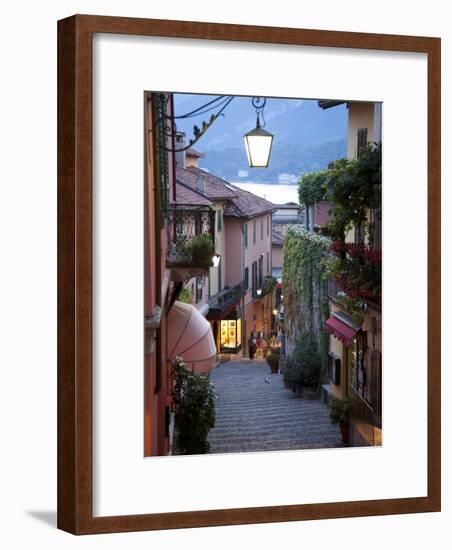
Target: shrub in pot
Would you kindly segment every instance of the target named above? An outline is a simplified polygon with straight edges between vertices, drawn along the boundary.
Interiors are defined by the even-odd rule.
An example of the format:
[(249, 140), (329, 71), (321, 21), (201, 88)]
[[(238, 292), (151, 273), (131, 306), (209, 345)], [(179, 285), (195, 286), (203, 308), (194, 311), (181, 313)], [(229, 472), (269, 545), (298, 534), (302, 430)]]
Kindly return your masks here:
[(321, 358), (314, 340), (309, 333), (304, 333), (296, 343), (292, 354), (288, 357), (284, 371), (285, 383), (295, 391), (301, 397), (305, 392), (306, 395), (313, 398), (317, 396), (317, 391), (321, 369)]
[(172, 377), (174, 382), (173, 393), (173, 403), (175, 418), (176, 449), (179, 454), (203, 454), (209, 452), (208, 434), (210, 429), (214, 427), (215, 421), (215, 402), (216, 396), (214, 388), (209, 379), (209, 375), (197, 375), (187, 368), (182, 358), (176, 358), (172, 364)]
[(211, 267), (213, 264), (212, 259), (215, 252), (214, 244), (212, 239), (210, 235), (206, 234), (201, 234), (194, 236), (190, 243), (191, 251), (192, 261), (195, 265)]
[(299, 374), (302, 385), (306, 388), (312, 389), (317, 388), (319, 381), (321, 366), (321, 358), (314, 340), (309, 333), (304, 333), (296, 344), (292, 356), (295, 362), (299, 364)]
[(272, 351), (266, 358), (267, 363), (270, 367), (272, 374), (276, 374), (278, 372), (279, 364), (279, 353), (280, 352), (276, 353), (272, 350)]
[(348, 399), (340, 399), (332, 398), (330, 402), (330, 419), (333, 425), (339, 424), (341, 430), (342, 440), (344, 444), (349, 444), (349, 425), (351, 404)]
[(302, 380), (301, 365), (297, 359), (297, 358), (293, 356), (289, 356), (286, 360), (284, 366), (283, 372), (284, 380), (286, 387), (295, 391), (302, 386)]

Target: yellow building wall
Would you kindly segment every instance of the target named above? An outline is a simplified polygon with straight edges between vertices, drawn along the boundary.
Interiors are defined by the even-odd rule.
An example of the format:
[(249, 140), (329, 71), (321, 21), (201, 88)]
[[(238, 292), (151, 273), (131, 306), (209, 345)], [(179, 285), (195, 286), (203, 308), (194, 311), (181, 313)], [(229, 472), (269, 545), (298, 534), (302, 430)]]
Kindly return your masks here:
[(374, 133), (374, 117), (375, 105), (374, 103), (360, 102), (350, 102), (348, 110), (348, 133), (347, 156), (350, 160), (356, 158), (357, 154), (357, 134), (359, 129), (363, 128), (367, 128), (367, 133), (368, 141), (372, 141)]

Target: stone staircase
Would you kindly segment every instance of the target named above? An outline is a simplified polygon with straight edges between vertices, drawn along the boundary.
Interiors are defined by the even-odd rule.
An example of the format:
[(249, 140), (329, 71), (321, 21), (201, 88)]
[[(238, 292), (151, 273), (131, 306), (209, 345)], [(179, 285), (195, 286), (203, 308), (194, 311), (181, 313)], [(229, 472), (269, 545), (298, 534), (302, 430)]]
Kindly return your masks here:
[(270, 374), (270, 369), (264, 360), (241, 360), (219, 364), (211, 373), (211, 381), (215, 386), (218, 397), (216, 404), (216, 427), (208, 434), (212, 453), (250, 452), (339, 447), (342, 446), (339, 428), (330, 424), (328, 407), (320, 400), (300, 398), (284, 387), (282, 376)]

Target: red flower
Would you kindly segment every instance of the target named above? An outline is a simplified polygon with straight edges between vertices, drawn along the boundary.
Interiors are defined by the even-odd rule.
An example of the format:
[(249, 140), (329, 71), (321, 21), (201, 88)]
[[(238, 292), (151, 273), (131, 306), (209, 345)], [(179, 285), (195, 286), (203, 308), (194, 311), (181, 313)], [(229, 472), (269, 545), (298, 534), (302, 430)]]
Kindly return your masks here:
[(338, 254), (342, 253), (346, 251), (346, 244), (344, 241), (340, 240), (336, 240), (336, 241), (331, 242), (330, 249), (333, 253)]
[(346, 250), (348, 255), (353, 258), (358, 258), (362, 257), (365, 250), (364, 251), (364, 247), (362, 244), (348, 243), (346, 246)]

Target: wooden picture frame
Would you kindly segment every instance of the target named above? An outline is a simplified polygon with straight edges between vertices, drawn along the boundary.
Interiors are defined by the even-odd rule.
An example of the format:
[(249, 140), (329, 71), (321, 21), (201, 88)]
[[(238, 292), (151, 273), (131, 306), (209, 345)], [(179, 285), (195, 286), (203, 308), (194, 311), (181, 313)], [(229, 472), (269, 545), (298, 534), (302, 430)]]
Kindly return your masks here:
[[(441, 412), (440, 395), (440, 84), (440, 40), (435, 38), (220, 24), (176, 21), (77, 15), (58, 22), (58, 527), (73, 534), (85, 534), (305, 520), (439, 511), (441, 503), (440, 448)], [(94, 33), (105, 33), (294, 45), (300, 45), (426, 53), (428, 58), (428, 407), (428, 493), (427, 497), (257, 507), (102, 517), (93, 517), (92, 441), (92, 298), (92, 182), (93, 172), (92, 149), (92, 39)]]

